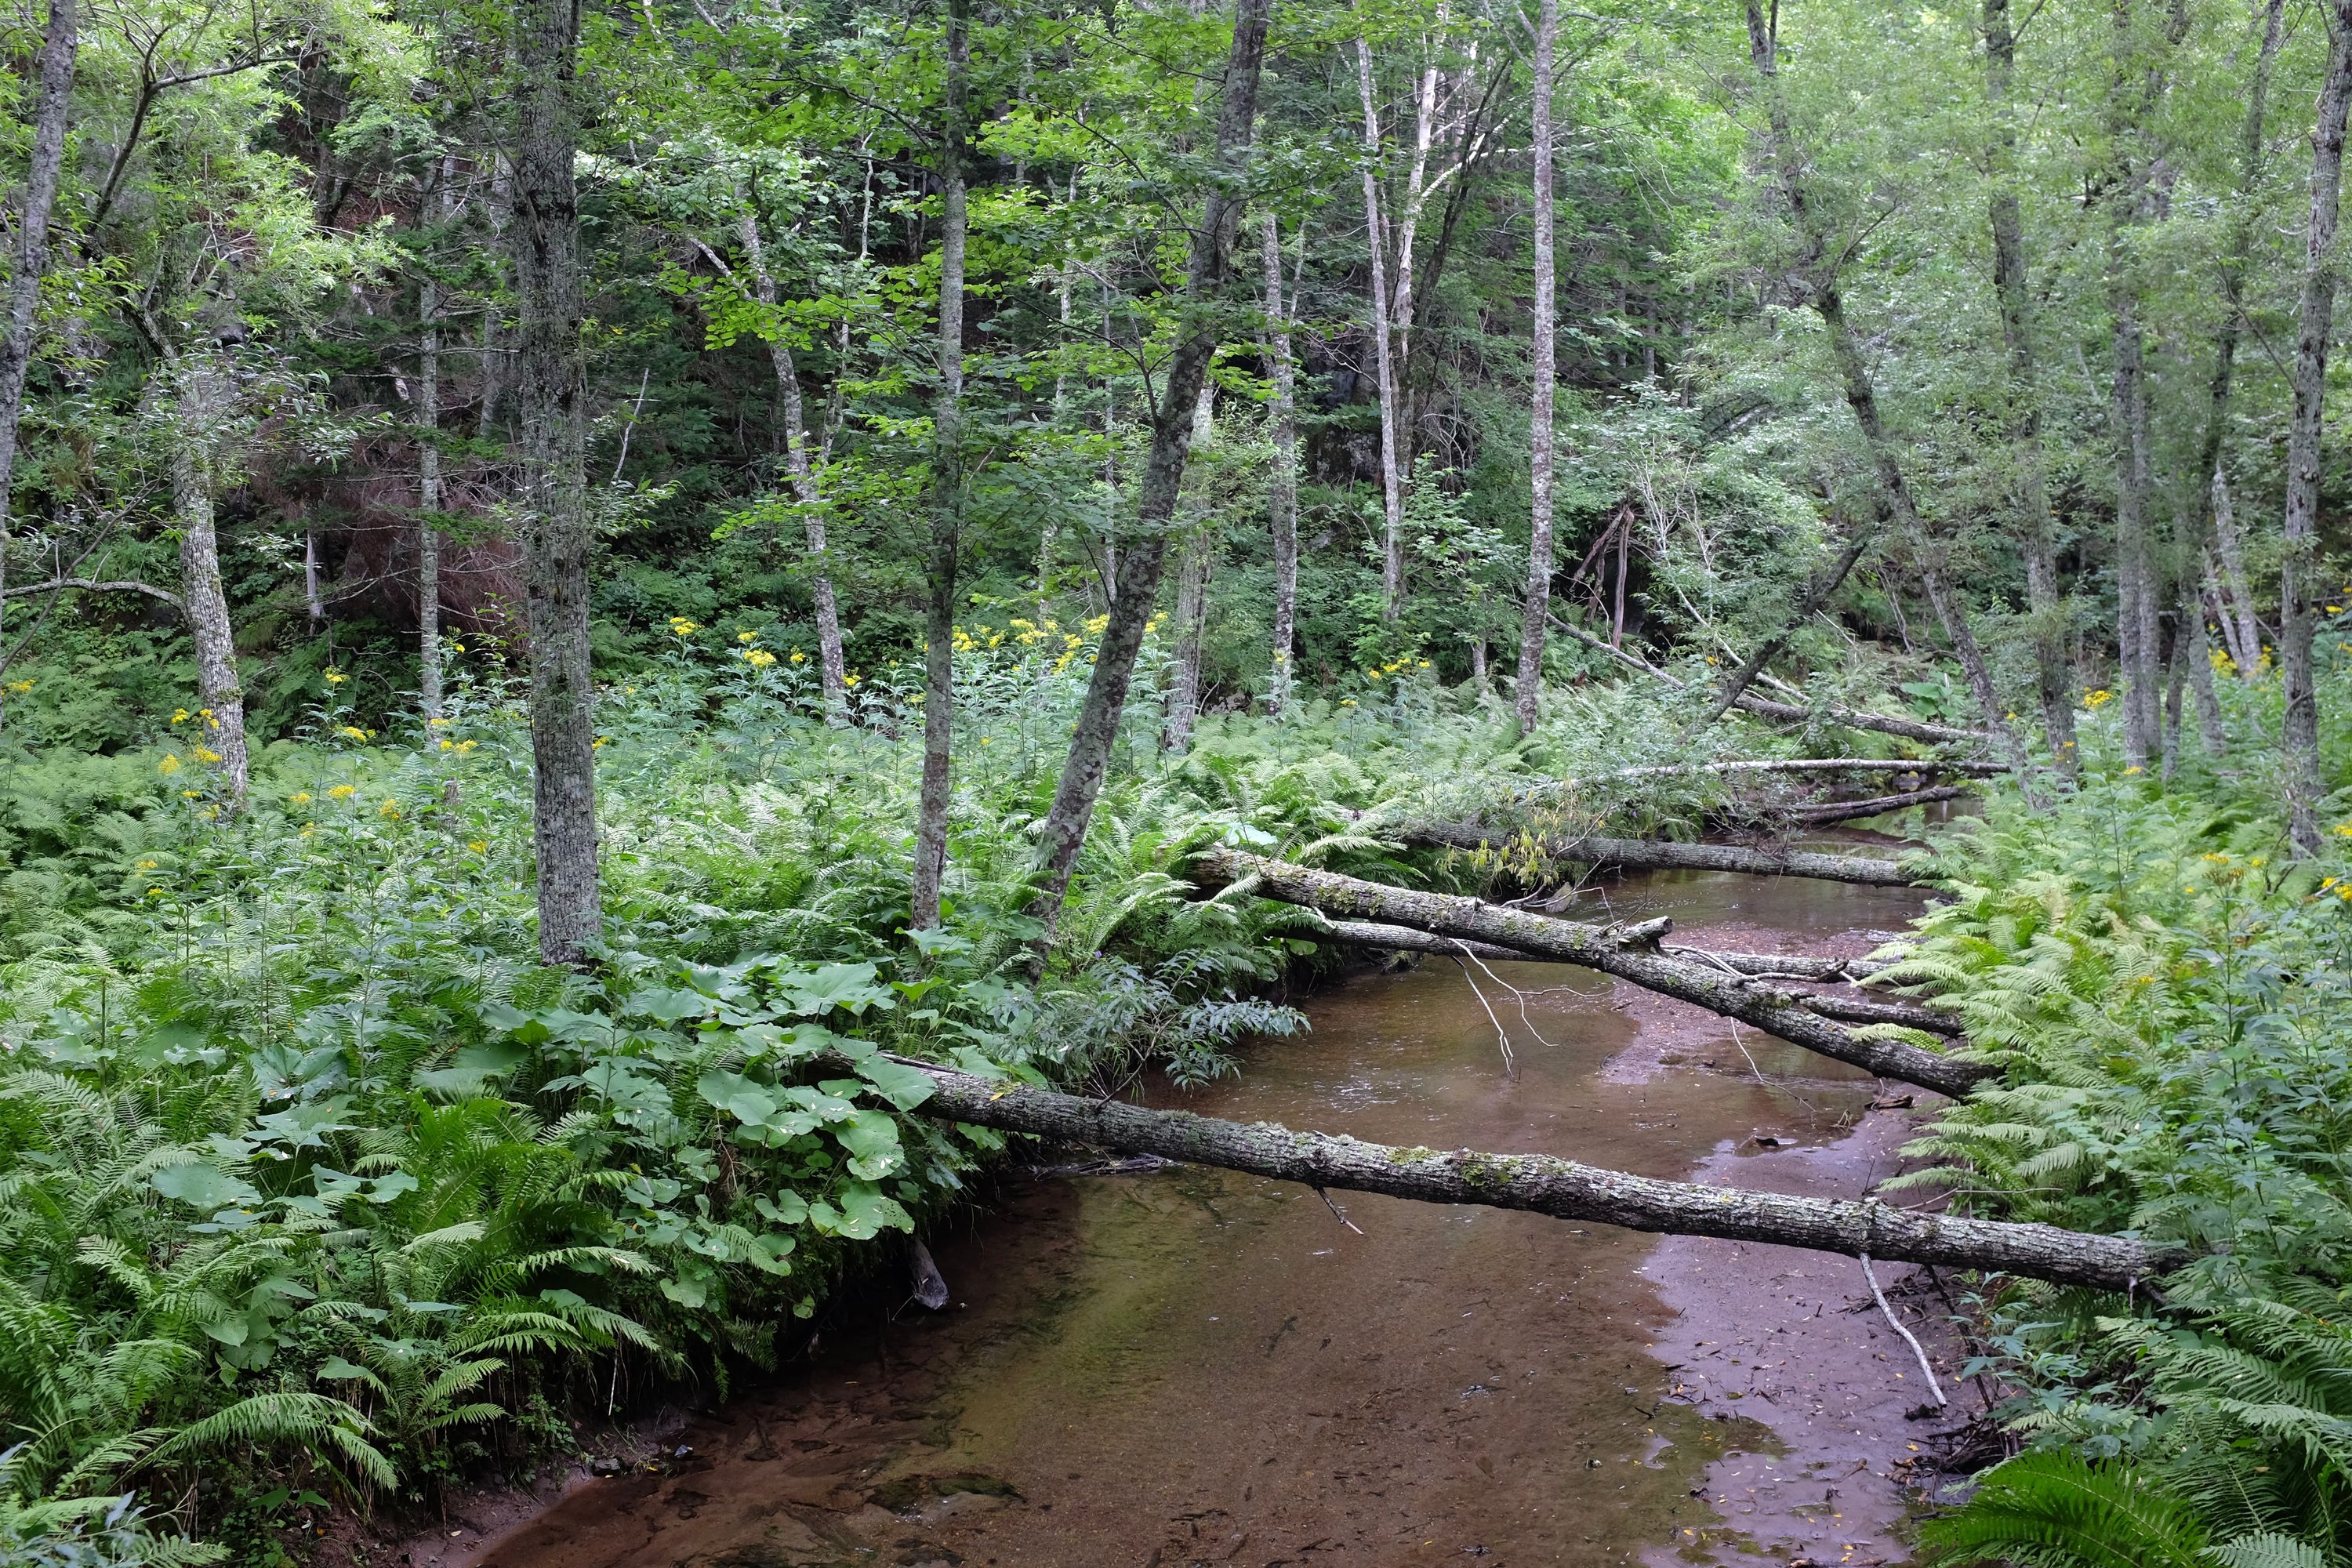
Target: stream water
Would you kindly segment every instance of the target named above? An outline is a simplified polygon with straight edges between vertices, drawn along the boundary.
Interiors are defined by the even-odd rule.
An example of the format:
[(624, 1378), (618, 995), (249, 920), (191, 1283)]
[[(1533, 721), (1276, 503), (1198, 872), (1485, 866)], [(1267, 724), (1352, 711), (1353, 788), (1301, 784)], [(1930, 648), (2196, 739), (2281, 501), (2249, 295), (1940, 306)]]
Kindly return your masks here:
[[(834, 1332), (806, 1366), (685, 1433), (689, 1456), (667, 1470), (592, 1482), (472, 1558), (498, 1568), (757, 1568), (840, 1563), (1083, 1565), (1666, 1562), (1719, 1520), (1702, 1489), (1729, 1453), (1773, 1451), (1758, 1423), (1670, 1399), (1675, 1378), (1654, 1346), (1672, 1315), (1645, 1270), (1655, 1238), (1525, 1215), (1312, 1191), (1213, 1170), (1179, 1168), (1143, 1173), (1016, 1181), (995, 1210), (936, 1249), (954, 1299), (938, 1314), (911, 1306), (866, 1333)], [(1309, 1001), (1312, 1035), (1253, 1051), (1241, 1076), (1181, 1101), (1206, 1114), (1283, 1122), (1404, 1144), (1547, 1152), (1666, 1177), (1734, 1159), (1760, 1133), (1808, 1146), (1831, 1142), (1869, 1100), (1870, 1079), (1718, 1021), (1662, 1016), (1586, 971), (1499, 963), (1487, 974), (1435, 960), (1411, 973), (1358, 977)], [(1664, 912), (1724, 945), (1817, 947), (1826, 936), (1900, 926), (1919, 907), (1913, 894), (1790, 880), (1676, 874), (1619, 883), (1605, 897), (1621, 916)], [(1509, 1033), (1517, 1068), (1507, 1073), (1489, 1005)]]

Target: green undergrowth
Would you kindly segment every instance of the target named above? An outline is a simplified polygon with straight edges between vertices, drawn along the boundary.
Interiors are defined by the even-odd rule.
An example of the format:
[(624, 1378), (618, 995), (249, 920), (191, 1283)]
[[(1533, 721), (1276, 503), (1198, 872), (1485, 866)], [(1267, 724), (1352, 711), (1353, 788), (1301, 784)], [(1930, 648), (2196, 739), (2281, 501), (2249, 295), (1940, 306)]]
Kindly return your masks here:
[[(1893, 980), (1935, 993), (1963, 1012), (1977, 1052), (2004, 1067), (2002, 1079), (1941, 1113), (1910, 1152), (1927, 1163), (1895, 1187), (1954, 1192), (1960, 1205), (1980, 1214), (2144, 1237), (2192, 1253), (2187, 1268), (2116, 1295), (2000, 1281), (1976, 1298), (1984, 1351), (1974, 1365), (2011, 1393), (1998, 1413), (2025, 1448), (1984, 1479), (1969, 1505), (1926, 1529), (1938, 1560), (2078, 1567), (2090, 1564), (2327, 1565), (2352, 1563), (2352, 802), (2337, 797), (2323, 857), (2297, 860), (2285, 839), (2273, 751), (2246, 744), (2275, 721), (2275, 688), (2228, 686), (2232, 752), (2208, 759), (2190, 743), (2170, 786), (2118, 762), (2107, 713), (2087, 716), (2084, 778), (2037, 809), (2009, 785), (1992, 792), (1984, 816), (1938, 836), (1935, 863), (1952, 897), (1926, 918)], [(2333, 776), (2346, 776), (2338, 737), (2329, 737)]]
[[(323, 677), (304, 734), (261, 750), (244, 810), (220, 797), (202, 711), (157, 715), (136, 743), (105, 755), (13, 749), (0, 773), (0, 1558), (99, 1564), (218, 1548), (266, 1563), (331, 1510), (418, 1508), (465, 1472), (523, 1473), (567, 1444), (570, 1416), (681, 1384), (709, 1398), (791, 1352), (834, 1282), (890, 1262), (904, 1236), (961, 1195), (1001, 1140), (913, 1115), (928, 1087), (884, 1052), (1112, 1092), (1148, 1068), (1190, 1083), (1232, 1070), (1236, 1041), (1304, 1026), (1273, 994), (1286, 977), (1339, 961), (1312, 940), (1313, 916), (1188, 882), (1187, 852), (1222, 841), (1398, 877), (1439, 876), (1380, 837), (1398, 816), (1492, 802), (1644, 760), (1614, 737), (1670, 731), (1656, 706), (1613, 687), (1559, 692), (1546, 729), (1522, 741), (1507, 710), (1401, 667), (1275, 721), (1213, 714), (1183, 760), (1158, 756), (1155, 715), (1139, 707), (1040, 978), (1026, 877), (1086, 668), (1086, 647), (1055, 628), (970, 639), (960, 671), (959, 768), (947, 919), (938, 932), (903, 931), (919, 720), (887, 674), (860, 683), (851, 725), (824, 723), (805, 664), (683, 624), (666, 659), (603, 694), (599, 775), (607, 943), (589, 973), (549, 972), (533, 956), (528, 737), (513, 678), (492, 659), (464, 658), (443, 721), (374, 733)], [(1645, 795), (1611, 788), (1605, 810), (1696, 824), (1717, 784), (1664, 781)], [(1711, 742), (1728, 753), (1791, 742), (1731, 730)]]

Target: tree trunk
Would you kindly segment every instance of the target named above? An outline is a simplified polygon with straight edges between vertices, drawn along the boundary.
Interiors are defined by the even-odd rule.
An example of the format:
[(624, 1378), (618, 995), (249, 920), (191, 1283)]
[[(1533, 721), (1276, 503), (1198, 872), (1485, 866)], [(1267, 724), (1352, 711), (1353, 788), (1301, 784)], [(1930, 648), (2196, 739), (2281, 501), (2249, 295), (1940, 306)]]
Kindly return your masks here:
[(169, 352), (163, 372), (173, 381), (176, 404), (170, 458), (175, 519), (180, 533), (181, 596), (193, 643), (198, 673), (203, 746), (233, 807), (242, 806), (248, 788), (249, 764), (241, 685), (218, 554), (215, 519), (215, 468), (221, 460), (236, 391), (224, 367), (207, 352), (185, 360)]
[(1780, 809), (1780, 815), (1790, 822), (1810, 826), (1822, 826), (1875, 816), (1920, 805), (1937, 804), (1964, 798), (1978, 792), (1970, 785), (1945, 784), (1864, 799), (1802, 804)]
[[(1168, 362), (1139, 492), (1139, 538), (1120, 556), (1113, 604), (1042, 838), (1037, 870), (1038, 897), (1031, 910), (1044, 925), (1038, 952), (1049, 942), (1111, 759), (1127, 696), (1162, 575), (1168, 528), (1179, 501), (1197, 400), (1216, 348), (1232, 245), (1241, 214), (1238, 196), (1223, 183), (1212, 188), (1192, 242), (1179, 317), (1176, 350)], [(1238, 168), (1253, 133), (1269, 0), (1237, 0), (1234, 33), (1218, 121), (1215, 163), (1228, 174)]]
[(2310, 585), (2317, 568), (2317, 517), (2320, 488), (2325, 386), (2336, 284), (2336, 247), (2347, 107), (2352, 101), (2352, 0), (2335, 0), (2329, 57), (2316, 116), (2305, 274), (2299, 312), (2299, 330), (2292, 378), (2294, 403), (2288, 447), (2278, 647), (2284, 679), (2284, 712), (2282, 736), (2291, 837), (2301, 855), (2316, 855), (2322, 847), (2316, 807), (2326, 790), (2320, 768)]
[[(1659, 951), (1666, 955), (1722, 971), (1750, 975), (1822, 983), (1842, 983), (1859, 979), (1888, 968), (1886, 963), (1868, 959), (1827, 959), (1809, 955), (1757, 953), (1661, 944)], [(1493, 943), (1444, 936), (1412, 927), (1348, 920), (1330, 920), (1312, 935), (1358, 945), (1435, 954), (1468, 953), (1491, 961), (1562, 963), (1545, 954)], [(1938, 1032), (1952, 1033), (1951, 1015), (1940, 1015)]]
[(1921, 584), (1953, 647), (1975, 700), (1990, 729), (2010, 754), (2011, 763), (2029, 799), (2034, 795), (2031, 772), (2021, 743), (2005, 721), (2002, 706), (1992, 681), (1988, 663), (1969, 623), (1966, 602), (1947, 585), (1938, 568), (1923, 562), (1917, 570)]
[(2207, 637), (2203, 601), (2193, 583), (2186, 585), (2179, 608), (2189, 642), (2186, 654), (2187, 670), (2198, 713), (2200, 739), (2209, 760), (2219, 761), (2228, 756), (2227, 732), (2214, 686), (2210, 644)]
[[(2137, 292), (2121, 260), (2110, 261), (2109, 300), (2116, 345), (2111, 405), (2117, 470), (2116, 528), (2118, 653), (2124, 689), (2125, 760), (2128, 767), (2146, 768), (2157, 742), (2159, 654), (2158, 630), (2154, 623), (2156, 566), (2148, 530), (2147, 505), (2150, 492), (2149, 437), (2142, 336), (2138, 321)], [(2124, 244), (2118, 234), (2110, 248), (2120, 253)]]
[(1363, 184), (1370, 259), (1370, 319), (1374, 344), (1381, 434), (1381, 465), (1384, 523), (1382, 581), (1384, 620), (1394, 621), (1402, 606), (1403, 558), (1402, 485), (1401, 471), (1398, 392), (1393, 363), (1384, 228), (1381, 214), (1378, 173), (1381, 143), (1375, 93), (1371, 51), (1368, 41), (1360, 37), (1355, 44), (1363, 117)]
[(1263, 220), (1262, 247), (1270, 347), (1272, 395), (1270, 406), (1275, 458), (1268, 495), (1276, 589), (1269, 711), (1279, 717), (1289, 707), (1295, 652), (1298, 558), (1297, 469), (1297, 451), (1293, 350), (1289, 313), (1296, 302), (1286, 308), (1282, 287), (1278, 224), (1270, 211)]
[(2031, 327), (2031, 300), (2024, 257), (2022, 223), (2016, 170), (2016, 136), (2010, 108), (2015, 68), (2015, 39), (2007, 0), (1983, 0), (1987, 92), (1997, 122), (1990, 146), (1994, 178), (1989, 205), (1995, 288), (2009, 363), (2010, 436), (2019, 464), (2017, 502), (2024, 525), (2021, 541), (2026, 566), (2029, 616), (2036, 656), (2038, 692), (2048, 745), (2061, 770), (2071, 774), (2076, 766), (2073, 684), (2066, 646), (2065, 607), (2058, 593), (2046, 466), (2041, 437), (2038, 376)]
[(794, 358), (772, 316), (779, 294), (768, 266), (756, 215), (748, 205), (740, 216), (740, 227), (759, 302), (769, 309), (775, 335), (769, 338), (770, 357), (778, 385), (780, 410), (784, 428), (786, 468), (794, 496), (802, 512), (808, 552), (814, 567), (811, 582), (820, 659), (821, 689), (828, 723), (844, 723), (846, 714), (845, 663), (834, 585), (829, 570), (825, 519), (811, 455), (812, 441), (805, 425), (804, 401)]
[(946, 0), (947, 28), (940, 174), (943, 191), (938, 344), (939, 384), (933, 405), (931, 537), (928, 568), (923, 760), (912, 875), (910, 926), (919, 931), (940, 924), (950, 804), (953, 715), (953, 636), (964, 490), (962, 412), (964, 274), (968, 209), (964, 163), (968, 82), (968, 33), (971, 0)]
[[(499, 429), (503, 385), (507, 378), (506, 353), (501, 345), (500, 319), (497, 291), (486, 291), (481, 324), (479, 348), (481, 396), (477, 434), (485, 441), (493, 440)], [(489, 198), (485, 208), (491, 237), (487, 255), (494, 261), (508, 257), (511, 247), (508, 230), (514, 203), (514, 164), (505, 149), (493, 149), (490, 153)]]
[(1797, 1247), (1844, 1255), (1992, 1271), (2106, 1290), (2125, 1290), (2185, 1260), (2137, 1239), (2027, 1224), (1936, 1215), (1879, 1202), (1817, 1199), (1643, 1177), (1540, 1154), (1502, 1154), (1397, 1148), (1265, 1122), (1245, 1125), (1182, 1111), (1155, 1110), (1095, 1096), (1074, 1096), (973, 1077), (914, 1059), (892, 1058), (928, 1075), (932, 1090), (917, 1112), (937, 1120), (1202, 1164), (1323, 1188), (1380, 1193), (1417, 1201), (1477, 1205), (1654, 1233), (1694, 1235)]
[[(1767, 94), (1773, 156), (1800, 242), (1797, 273), (1809, 286), (1813, 308), (1825, 327), (1849, 405), (1863, 434), (1872, 465), (1877, 525), (1924, 552), (1927, 545), (1926, 531), (1879, 411), (1868, 367), (1848, 321), (1823, 237), (1819, 234), (1804, 177), (1804, 159), (1795, 142), (1777, 71), (1777, 44), (1759, 0), (1745, 0), (1753, 68)], [(2023, 786), (2031, 790), (2029, 760), (1982, 672), (1980, 653), (1968, 674), (1990, 736), (2010, 760)], [(1948, 630), (1957, 626), (1953, 639), (1966, 667), (1975, 645), (1963, 619), (1946, 616)]]
[[(1176, 642), (1163, 743), (1167, 751), (1180, 754), (1188, 748), (1198, 713), (1208, 586), (1214, 559), (1213, 524), (1205, 497), (1196, 504), (1188, 536), (1181, 544), (1176, 611)], [(1204, 381), (1196, 399), (1190, 451), (1196, 453), (1206, 447), (1213, 435), (1213, 384)]]
[(1538, 721), (1546, 625), (1554, 565), (1553, 510), (1554, 418), (1557, 394), (1555, 215), (1553, 118), (1555, 60), (1559, 20), (1558, 0), (1539, 0), (1532, 101), (1534, 233), (1530, 429), (1531, 531), (1528, 571), (1518, 654), (1515, 708), (1520, 734), (1531, 733)]
[(517, 9), (512, 93), (516, 114), (509, 232), (517, 306), (513, 385), (522, 440), (520, 509), (524, 523), (531, 673), (534, 829), (541, 956), (550, 965), (581, 966), (601, 937), (593, 679), (589, 637), (589, 571), (593, 535), (585, 503), (586, 371), (575, 165), (580, 110), (576, 99), (578, 0), (523, 0)]
[[(440, 289), (428, 259), (419, 283), (420, 339), (416, 425), (420, 434), (418, 456), (418, 603), (420, 711), (428, 721), (442, 716), (443, 690), (440, 628), (442, 536), (437, 515), (443, 509), (441, 456), (438, 446), (440, 417)], [(430, 207), (436, 227), (446, 220), (449, 170), (445, 163)]]
[[(1315, 938), (1391, 952), (1415, 952), (1444, 957), (1471, 957), (1489, 963), (1564, 963), (1549, 955), (1493, 943), (1444, 936), (1405, 926), (1358, 921), (1331, 921), (1324, 930), (1307, 932)], [(1952, 1037), (1963, 1036), (1964, 1026), (1958, 1016), (1945, 1010), (1910, 1003), (1835, 994), (1794, 994), (1793, 1005), (1828, 1019), (1864, 1024), (1892, 1024)], [(1755, 966), (1736, 971), (1744, 973), (1774, 973), (1782, 978), (1809, 978), (1771, 968), (1775, 955), (1717, 952), (1707, 949), (1664, 949), (1659, 951), (1708, 967), (1731, 970), (1738, 963)]]
[(1843, 583), (1874, 540), (1874, 531), (1865, 531), (1852, 538), (1826, 577), (1812, 580), (1801, 595), (1796, 612), (1779, 632), (1769, 637), (1741, 667), (1727, 676), (1718, 695), (1713, 700), (1696, 728), (1709, 726), (1738, 703), (1748, 689), (1797, 632), (1805, 626)]
[[(1856, 885), (1900, 887), (1918, 885), (1921, 880), (1890, 859), (1765, 847), (1587, 836), (1535, 840), (1529, 846), (1548, 860), (1624, 868), (1725, 871), (1773, 877), (1790, 876)], [(1486, 848), (1509, 849), (1521, 841), (1522, 834), (1493, 831), (1476, 825), (1423, 822), (1380, 828), (1412, 843), (1475, 851)]]
[(2217, 616), (2223, 624), (2225, 637), (2242, 680), (2253, 683), (2261, 675), (2261, 632), (2243, 559), (2242, 537), (2235, 522), (2230, 488), (2223, 471), (2216, 468), (2211, 481), (2216, 542), (2221, 569), (2216, 579), (2217, 589), (2227, 591), (2226, 604), (2217, 596)]
[(1244, 884), (1244, 891), (1339, 916), (1392, 922), (1537, 952), (1606, 973), (1733, 1019), (1805, 1048), (1868, 1071), (1958, 1098), (1997, 1070), (1901, 1042), (1864, 1038), (1797, 1005), (1789, 994), (1745, 976), (1727, 975), (1666, 956), (1657, 949), (1657, 938), (1671, 922), (1649, 922), (1629, 931), (1584, 925), (1475, 900), (1405, 889), (1223, 849), (1212, 849), (1197, 856), (1192, 864), (1204, 880)]
[[(9, 315), (5, 334), (0, 336), (0, 628), (5, 628), (6, 554), (11, 542), (11, 494), (25, 391), (33, 350), (40, 289), (48, 258), (48, 227), (59, 183), (79, 44), (77, 0), (50, 0), (45, 38), (36, 60), (37, 100), (23, 205), (16, 218), (17, 242), (9, 290)], [(5, 692), (0, 692), (0, 716), (5, 716)]]

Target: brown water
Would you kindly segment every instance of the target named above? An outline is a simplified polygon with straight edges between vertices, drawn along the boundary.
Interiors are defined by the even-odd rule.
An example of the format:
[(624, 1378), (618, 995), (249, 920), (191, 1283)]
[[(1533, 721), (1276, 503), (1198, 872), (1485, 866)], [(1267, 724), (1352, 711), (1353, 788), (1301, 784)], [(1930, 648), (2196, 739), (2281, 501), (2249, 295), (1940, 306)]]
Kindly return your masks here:
[[(1345, 1220), (1312, 1191), (1227, 1173), (1188, 1169), (1016, 1183), (1000, 1209), (937, 1249), (954, 1301), (823, 1346), (810, 1366), (685, 1435), (694, 1455), (675, 1470), (593, 1482), (473, 1559), (502, 1568), (733, 1568), (835, 1563), (1085, 1565), (1615, 1563), (1688, 1542), (1721, 1521), (1699, 1489), (1726, 1450), (1771, 1451), (1765, 1428), (1666, 1399), (1675, 1380), (1650, 1349), (1669, 1317), (1644, 1270), (1654, 1238), (1525, 1215), (1335, 1194)], [(1554, 1153), (1650, 1174), (1680, 1175), (1767, 1132), (1804, 1142), (1830, 1141), (1870, 1097), (1870, 1079), (1759, 1037), (1633, 1006), (1604, 978), (1554, 965), (1498, 965), (1475, 978), (1511, 1037), (1517, 1072), (1507, 1074), (1489, 1013), (1454, 963), (1435, 962), (1417, 972), (1353, 979), (1309, 1003), (1313, 1035), (1252, 1052), (1244, 1076), (1182, 1101), (1207, 1114), (1268, 1120), (1398, 1143)], [(1791, 948), (1855, 928), (1895, 928), (1917, 910), (1914, 895), (1797, 881), (1683, 875), (1618, 885), (1604, 896), (1611, 909)]]

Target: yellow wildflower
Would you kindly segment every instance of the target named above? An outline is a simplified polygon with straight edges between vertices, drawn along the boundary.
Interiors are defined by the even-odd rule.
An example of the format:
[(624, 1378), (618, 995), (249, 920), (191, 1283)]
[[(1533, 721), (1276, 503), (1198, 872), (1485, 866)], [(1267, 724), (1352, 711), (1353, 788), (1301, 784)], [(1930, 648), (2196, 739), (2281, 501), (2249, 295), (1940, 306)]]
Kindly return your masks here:
[(669, 620), (669, 628), (673, 634), (682, 638), (688, 637), (700, 629), (699, 625), (692, 620), (683, 616), (672, 616)]
[(860, 683), (860, 677), (854, 671), (844, 676), (844, 685), (850, 688), (856, 688)]
[(457, 754), (464, 755), (468, 753), (478, 747), (478, 742), (469, 739), (458, 742), (455, 749)]
[(385, 799), (378, 807), (378, 816), (397, 821), (402, 815), (399, 804), (396, 800)]
[(2111, 690), (2102, 689), (2086, 693), (2084, 701), (2086, 708), (2095, 710), (2114, 699), (2115, 693)]
[(185, 799), (194, 799), (198, 797), (202, 792), (195, 789), (185, 789), (181, 792), (182, 797)]
[(467, 651), (465, 646), (461, 643), (451, 641), (443, 645), (446, 651), (457, 654), (462, 654)]
[(347, 725), (339, 726), (335, 732), (355, 741), (365, 742), (373, 737), (371, 731), (354, 725)]
[(1090, 617), (1084, 624), (1087, 635), (1099, 637), (1106, 631), (1109, 621), (1108, 614)]
[(313, 798), (310, 793), (307, 791), (299, 791), (289, 797), (289, 803), (299, 805), (309, 804)]
[(331, 786), (327, 792), (331, 798), (341, 800), (348, 799), (356, 794), (356, 787), (347, 784)]
[(152, 858), (143, 858), (137, 862), (137, 868), (143, 870), (151, 870), (158, 868), (160, 863)]
[(330, 685), (339, 685), (348, 681), (349, 676), (331, 668), (324, 672), (324, 678)]
[(428, 727), (446, 727), (452, 721), (445, 717), (432, 717), (427, 720)]
[(445, 738), (438, 742), (438, 749), (444, 752), (454, 751), (456, 742)]
[(486, 853), (488, 847), (488, 841), (481, 839), (468, 840), (467, 848), (477, 854)]
[(201, 745), (194, 749), (193, 754), (197, 761), (207, 764), (220, 763), (223, 759), (222, 754)]
[(600, 750), (610, 743), (611, 738), (607, 736), (597, 736), (592, 743), (592, 750)]
[(805, 661), (805, 654), (797, 648), (791, 653), (789, 662), (794, 665), (799, 665)]
[(28, 693), (36, 684), (34, 679), (28, 678), (17, 681), (8, 682), (6, 688), (9, 691), (20, 694)]
[(167, 775), (173, 773), (180, 770), (182, 763), (176, 753), (168, 753), (159, 763), (159, 773)]
[(175, 710), (171, 721), (174, 724), (184, 722), (191, 717), (189, 710), (184, 708), (181, 708)]
[(774, 665), (777, 661), (776, 656), (767, 650), (760, 648), (751, 648), (744, 651), (741, 657), (755, 668), (766, 668)]
[(757, 641), (758, 634), (753, 631), (747, 630), (739, 633), (737, 640), (742, 644), (749, 645)]

